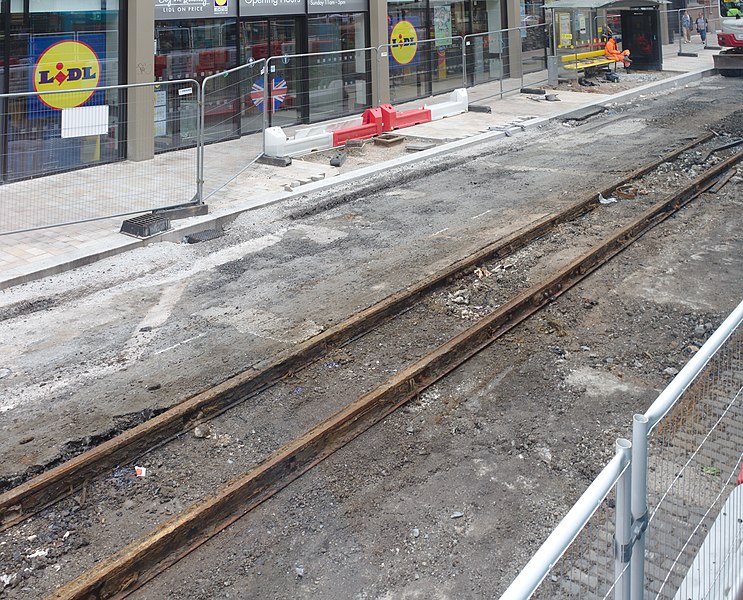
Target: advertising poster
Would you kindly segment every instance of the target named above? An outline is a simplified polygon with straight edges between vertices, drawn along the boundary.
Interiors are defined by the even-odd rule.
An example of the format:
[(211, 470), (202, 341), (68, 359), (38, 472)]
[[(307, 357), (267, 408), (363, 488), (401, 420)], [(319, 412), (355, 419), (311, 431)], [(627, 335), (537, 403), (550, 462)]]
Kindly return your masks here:
[(406, 19), (398, 20), (389, 19), (390, 56), (391, 54), (390, 69), (412, 66), (418, 66), (420, 60), (419, 56), (418, 33), (420, 26), (420, 18), (417, 16), (411, 16)]
[(434, 13), (433, 17), (434, 21), (434, 30), (436, 41), (436, 46), (438, 47), (451, 45), (451, 41), (445, 38), (452, 38), (452, 25), (451, 6), (436, 6), (434, 9)]
[[(74, 39), (68, 35), (35, 37), (29, 37), (29, 53), (34, 65), (30, 71), (29, 91), (41, 92), (41, 95), (29, 98), (29, 118), (49, 117), (53, 113), (65, 109), (104, 104), (104, 93), (94, 91), (75, 91), (105, 86), (104, 70), (106, 51), (106, 38), (105, 33), (79, 34)], [(43, 93), (61, 91), (66, 93), (45, 94)]]

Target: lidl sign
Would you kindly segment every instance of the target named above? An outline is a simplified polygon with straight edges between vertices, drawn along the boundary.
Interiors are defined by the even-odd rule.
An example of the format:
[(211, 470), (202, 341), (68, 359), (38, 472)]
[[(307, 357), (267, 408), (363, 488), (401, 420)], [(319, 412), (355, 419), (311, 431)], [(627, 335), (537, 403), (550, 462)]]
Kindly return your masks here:
[(404, 66), (417, 64), (418, 42), (418, 37), (415, 25), (411, 20), (399, 20), (391, 27), (390, 34), (390, 51), (396, 63), (401, 66)]
[[(102, 56), (105, 51), (105, 34), (92, 34), (75, 39), (65, 39), (57, 36), (38, 38), (32, 37), (30, 43), (30, 54), (35, 60), (31, 76), (31, 90), (41, 94), (35, 98), (41, 105), (53, 110), (60, 110), (79, 107), (89, 103), (96, 94), (101, 95), (96, 89), (103, 84), (103, 71)], [(30, 114), (44, 109), (40, 106), (31, 106)]]

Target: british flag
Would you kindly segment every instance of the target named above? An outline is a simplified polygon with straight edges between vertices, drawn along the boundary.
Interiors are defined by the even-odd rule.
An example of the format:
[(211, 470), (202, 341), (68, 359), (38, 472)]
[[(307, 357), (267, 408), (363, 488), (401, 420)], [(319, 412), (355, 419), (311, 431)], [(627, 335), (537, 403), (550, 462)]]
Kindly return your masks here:
[[(272, 105), (272, 111), (274, 113), (280, 109), (286, 99), (288, 88), (287, 82), (281, 77), (276, 77), (272, 79), (270, 98)], [(261, 113), (264, 109), (264, 79), (262, 78), (257, 80), (253, 83), (250, 95), (253, 102)]]

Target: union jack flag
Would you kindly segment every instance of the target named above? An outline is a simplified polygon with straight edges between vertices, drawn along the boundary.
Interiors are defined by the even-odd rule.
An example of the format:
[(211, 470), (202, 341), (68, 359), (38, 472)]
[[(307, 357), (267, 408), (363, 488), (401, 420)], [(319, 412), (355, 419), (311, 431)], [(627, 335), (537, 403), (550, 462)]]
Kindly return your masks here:
[[(286, 81), (281, 77), (276, 77), (272, 79), (270, 95), (270, 100), (272, 103), (272, 113), (278, 111), (285, 101), (288, 91), (288, 86)], [(262, 78), (257, 80), (253, 83), (250, 95), (253, 102), (260, 112), (264, 112), (264, 79)]]

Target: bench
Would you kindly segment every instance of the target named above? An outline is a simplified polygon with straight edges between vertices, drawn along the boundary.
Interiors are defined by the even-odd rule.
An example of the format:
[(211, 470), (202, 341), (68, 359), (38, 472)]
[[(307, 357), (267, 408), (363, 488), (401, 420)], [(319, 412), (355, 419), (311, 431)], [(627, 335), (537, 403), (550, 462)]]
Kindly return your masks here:
[(598, 68), (613, 64), (616, 69), (617, 60), (606, 56), (605, 51), (602, 49), (593, 51), (567, 54), (560, 57), (561, 65), (564, 69), (571, 70), (576, 72), (580, 71), (589, 72)]

